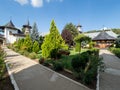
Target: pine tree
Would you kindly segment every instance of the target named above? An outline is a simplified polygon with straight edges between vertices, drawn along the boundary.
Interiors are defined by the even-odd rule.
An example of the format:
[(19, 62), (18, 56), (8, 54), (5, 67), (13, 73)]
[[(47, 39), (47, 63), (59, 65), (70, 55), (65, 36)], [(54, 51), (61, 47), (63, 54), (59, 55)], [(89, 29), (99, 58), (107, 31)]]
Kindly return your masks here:
[(46, 57), (50, 57), (52, 50), (56, 50), (57, 51), (59, 49), (64, 48), (68, 48), (65, 44), (65, 43), (60, 34), (58, 30), (54, 21), (55, 20), (52, 20), (50, 28), (50, 34), (46, 36), (41, 48), (42, 48), (42, 56), (48, 58)]
[(35, 41), (39, 41), (39, 35), (37, 25), (38, 24), (34, 23), (32, 29), (31, 36), (33, 43)]
[(36, 53), (39, 51), (39, 44), (36, 40), (33, 45), (32, 51)]

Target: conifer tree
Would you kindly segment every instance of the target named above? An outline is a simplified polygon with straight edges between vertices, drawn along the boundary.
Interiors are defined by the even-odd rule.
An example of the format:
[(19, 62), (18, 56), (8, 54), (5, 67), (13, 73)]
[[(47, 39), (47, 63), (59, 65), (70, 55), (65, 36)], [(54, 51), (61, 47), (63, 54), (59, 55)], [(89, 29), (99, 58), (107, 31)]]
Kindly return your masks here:
[(36, 40), (33, 45), (32, 51), (36, 53), (39, 51), (39, 44)]
[(42, 56), (47, 58), (48, 57), (52, 57), (50, 56), (52, 51), (55, 50), (56, 50), (56, 53), (58, 49), (65, 48), (63, 49), (68, 48), (65, 44), (65, 43), (60, 34), (58, 30), (54, 21), (55, 20), (52, 20), (50, 28), (50, 33), (46, 36), (41, 48), (42, 48)]
[(36, 21), (33, 25), (32, 29), (31, 36), (33, 43), (35, 41), (39, 41), (39, 35), (37, 26)]
[(23, 47), (29, 52), (33, 51), (32, 50), (32, 41), (29, 35), (28, 34), (24, 40)]

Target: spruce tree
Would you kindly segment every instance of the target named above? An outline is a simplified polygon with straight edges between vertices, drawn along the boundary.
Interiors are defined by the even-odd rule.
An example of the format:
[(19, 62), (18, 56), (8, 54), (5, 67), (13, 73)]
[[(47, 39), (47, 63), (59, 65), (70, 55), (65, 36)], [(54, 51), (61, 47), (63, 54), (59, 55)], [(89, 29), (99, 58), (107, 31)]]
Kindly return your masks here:
[(58, 49), (65, 48), (63, 49), (68, 48), (65, 44), (65, 43), (60, 34), (58, 30), (54, 21), (55, 20), (52, 20), (50, 28), (50, 33), (46, 36), (44, 41), (41, 47), (42, 49), (42, 56), (47, 58), (48, 57), (52, 57), (50, 56), (52, 51), (55, 50), (56, 50), (57, 53)]
[(33, 43), (35, 41), (39, 41), (39, 35), (37, 26), (36, 21), (33, 25), (32, 29), (31, 36)]

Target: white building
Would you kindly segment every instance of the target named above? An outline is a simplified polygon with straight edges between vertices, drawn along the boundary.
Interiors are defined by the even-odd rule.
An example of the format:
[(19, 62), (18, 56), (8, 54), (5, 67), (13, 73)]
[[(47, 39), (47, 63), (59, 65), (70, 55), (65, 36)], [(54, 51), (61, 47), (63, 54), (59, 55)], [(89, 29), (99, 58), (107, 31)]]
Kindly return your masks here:
[[(2, 26), (0, 26), (0, 43), (3, 44), (12, 44), (16, 41), (20, 39), (25, 37), (27, 35), (25, 34), (20, 30), (21, 29), (16, 28), (12, 21), (10, 20), (6, 25)], [(30, 32), (31, 26), (30, 27), (29, 22), (25, 25), (22, 26), (25, 28), (25, 32), (27, 32), (27, 34)]]

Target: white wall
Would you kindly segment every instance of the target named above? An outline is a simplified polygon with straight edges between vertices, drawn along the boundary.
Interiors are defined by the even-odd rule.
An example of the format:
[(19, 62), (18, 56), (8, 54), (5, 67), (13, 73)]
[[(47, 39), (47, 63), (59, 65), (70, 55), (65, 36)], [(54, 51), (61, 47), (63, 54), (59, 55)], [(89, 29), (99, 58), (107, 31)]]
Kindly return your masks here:
[(15, 34), (19, 33), (18, 32), (17, 30), (14, 30), (6, 28), (5, 28), (4, 32), (5, 30), (4, 35), (6, 39), (6, 44), (11, 43), (12, 44), (13, 43), (17, 40), (21, 38), (25, 38), (24, 37), (18, 36), (10, 35), (10, 31), (11, 32)]

